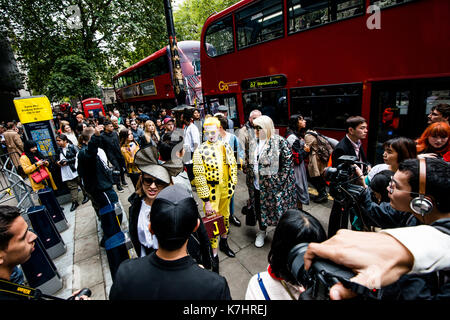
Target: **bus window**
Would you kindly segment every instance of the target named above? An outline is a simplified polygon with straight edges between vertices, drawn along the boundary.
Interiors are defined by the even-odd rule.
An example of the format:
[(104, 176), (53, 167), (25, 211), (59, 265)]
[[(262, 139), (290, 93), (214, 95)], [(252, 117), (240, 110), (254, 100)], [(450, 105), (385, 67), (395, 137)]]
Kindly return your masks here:
[(281, 37), (283, 36), (284, 25), (283, 6), (282, 1), (278, 0), (270, 0), (266, 1), (260, 1), (236, 13), (237, 35), (238, 50), (248, 46)]
[(361, 114), (362, 92), (362, 84), (347, 84), (345, 85), (339, 85), (316, 87), (296, 88), (291, 90), (291, 114), (301, 113), (303, 117), (308, 117), (312, 119), (313, 126), (317, 128), (336, 129), (346, 130), (345, 120), (350, 116)]
[(450, 90), (428, 90), (426, 94), (426, 103), (425, 118), (427, 118), (429, 113), (431, 112), (432, 107), (433, 107), (439, 104), (450, 104)]
[(270, 117), (273, 121), (275, 126), (282, 126), (287, 125), (288, 121), (288, 105), (286, 99), (287, 89), (278, 89), (276, 90), (265, 90), (250, 92), (243, 93), (244, 120), (247, 120), (251, 111), (255, 109), (260, 110), (262, 114)]
[(207, 52), (208, 56), (213, 57), (229, 53), (234, 51), (233, 30), (233, 26), (232, 17), (230, 16), (209, 26), (206, 32), (205, 41), (207, 48)]
[(303, 30), (316, 26), (358, 15), (364, 14), (364, 0), (322, 0), (318, 1), (304, 0), (288, 0), (289, 33), (293, 33), (298, 31)]
[(233, 120), (234, 126), (235, 127), (239, 127), (239, 116), (237, 108), (236, 97), (235, 95), (224, 95), (224, 96), (208, 98), (208, 113), (213, 115), (219, 111), (217, 111), (219, 106), (220, 105), (224, 105), (228, 107), (228, 118), (232, 120)]
[(381, 8), (384, 8), (394, 6), (398, 4), (402, 4), (414, 1), (417, 1), (415, 0), (372, 0), (370, 1), (371, 5), (375, 5)]

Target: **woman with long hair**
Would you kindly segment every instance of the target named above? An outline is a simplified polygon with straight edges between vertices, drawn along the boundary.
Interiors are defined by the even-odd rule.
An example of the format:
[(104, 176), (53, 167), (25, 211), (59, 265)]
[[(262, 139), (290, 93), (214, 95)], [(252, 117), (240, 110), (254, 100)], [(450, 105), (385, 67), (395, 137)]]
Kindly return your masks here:
[(409, 138), (403, 137), (397, 137), (387, 140), (383, 145), (384, 152), (383, 155), (383, 159), (384, 163), (382, 164), (375, 165), (368, 174), (365, 180), (366, 185), (370, 185), (371, 181), (376, 174), (380, 172), (385, 170), (389, 170), (395, 173), (397, 170), (400, 163), (404, 160), (418, 157), (417, 156), (416, 145), (415, 141)]
[(133, 135), (131, 129), (122, 129), (119, 133), (119, 141), (122, 154), (125, 160), (126, 171), (132, 182), (135, 189), (140, 175), (140, 171), (134, 162), (135, 155), (140, 148), (139, 144), (135, 140)]
[(259, 248), (264, 245), (264, 241), (267, 235), (267, 226), (276, 226), (280, 217), (289, 209), (296, 208), (296, 195), (295, 178), (293, 166), (292, 153), (288, 143), (284, 138), (276, 134), (272, 119), (268, 116), (262, 115), (254, 120), (253, 123), (255, 129), (256, 141), (253, 141), (249, 147), (250, 152), (249, 167), (247, 171), (250, 186), (249, 193), (254, 211), (246, 214), (255, 214), (260, 230), (256, 235), (255, 246)]
[(69, 139), (72, 144), (76, 146), (78, 143), (77, 138), (71, 127), (69, 123), (67, 121), (67, 123), (61, 126), (61, 134), (63, 134)]
[[(38, 150), (36, 142), (32, 140), (28, 140), (24, 142), (24, 151), (20, 158), (20, 164), (23, 169), (24, 173), (28, 176), (33, 191), (37, 191), (43, 189), (47, 186), (51, 187), (54, 190), (58, 190), (52, 176), (51, 172), (48, 170), (49, 162)], [(33, 179), (33, 175), (41, 170), (46, 171), (48, 178), (41, 180), (43, 181), (38, 182)]]
[(293, 152), (294, 171), (296, 184), (297, 198), (297, 208), (302, 209), (303, 204), (308, 205), (309, 203), (308, 183), (306, 169), (304, 160), (308, 155), (310, 149), (305, 143), (304, 137), (306, 129), (306, 121), (301, 114), (291, 115), (289, 121), (286, 135), (286, 139), (290, 146)]
[(436, 122), (428, 126), (423, 133), (420, 138), (416, 140), (417, 144), (417, 152), (422, 156), (428, 156), (435, 157), (443, 159), (447, 162), (450, 162), (450, 146), (449, 142), (450, 130), (450, 126), (445, 122)]
[(322, 242), (327, 239), (325, 231), (319, 221), (305, 211), (290, 209), (285, 212), (281, 217), (275, 230), (271, 247), (268, 256), (269, 265), (267, 271), (262, 272), (253, 276), (249, 282), (245, 296), (245, 300), (262, 300), (267, 299), (262, 291), (261, 286), (263, 286), (270, 300), (297, 300), (304, 289), (297, 281), (289, 269), (288, 262), (288, 258), (290, 250), (297, 245), (302, 243), (317, 242)]
[(140, 145), (143, 147), (150, 145), (157, 146), (160, 140), (160, 137), (157, 129), (156, 128), (155, 123), (151, 120), (147, 120), (144, 125), (144, 133), (141, 137), (140, 141)]

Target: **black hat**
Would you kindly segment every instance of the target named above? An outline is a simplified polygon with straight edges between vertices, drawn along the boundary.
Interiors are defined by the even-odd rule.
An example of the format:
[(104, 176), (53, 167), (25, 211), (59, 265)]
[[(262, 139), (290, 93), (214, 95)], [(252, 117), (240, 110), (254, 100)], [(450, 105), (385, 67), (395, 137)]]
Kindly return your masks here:
[(157, 238), (160, 247), (167, 250), (175, 250), (180, 248), (190, 236), (197, 224), (197, 219), (199, 218), (197, 205), (193, 197), (184, 186), (174, 184), (160, 191), (152, 204), (150, 216), (151, 227)]

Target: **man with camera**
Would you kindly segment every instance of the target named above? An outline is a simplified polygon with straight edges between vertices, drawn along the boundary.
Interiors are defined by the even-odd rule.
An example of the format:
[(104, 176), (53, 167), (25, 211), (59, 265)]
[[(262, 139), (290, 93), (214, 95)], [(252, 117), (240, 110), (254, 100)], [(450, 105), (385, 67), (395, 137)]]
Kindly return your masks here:
[[(335, 147), (332, 154), (332, 167), (336, 168), (336, 167), (343, 162), (339, 159), (342, 156), (357, 156), (357, 161), (365, 163), (367, 162), (366, 156), (362, 147), (361, 140), (367, 138), (368, 130), (367, 122), (362, 116), (351, 116), (346, 121), (347, 131), (346, 135)], [(329, 238), (333, 236), (340, 229), (344, 226), (346, 226), (349, 218), (349, 213), (342, 210), (342, 205), (334, 201), (329, 220), (328, 233)], [(355, 217), (350, 216), (350, 220)]]
[[(404, 228), (408, 225), (407, 220), (396, 222), (399, 228), (383, 230), (379, 233), (355, 232), (343, 230), (330, 239), (320, 244), (310, 244), (304, 256), (305, 269), (309, 269), (315, 256), (328, 259), (352, 269), (357, 274), (351, 281), (373, 288), (383, 288), (381, 298), (386, 299), (448, 299), (450, 295), (450, 286), (448, 280), (448, 272), (435, 270), (449, 269), (450, 265), (450, 199), (450, 167), (445, 161), (430, 158), (426, 159), (408, 159), (401, 163), (388, 188), (391, 208), (414, 217), (422, 226)], [(330, 289), (330, 298), (335, 299), (352, 297), (356, 295), (340, 283)], [(362, 204), (363, 209), (369, 209), (368, 216), (376, 209), (376, 214), (389, 216), (390, 212), (375, 204), (370, 204), (367, 198)]]
[[(34, 249), (34, 242), (38, 236), (29, 230), (27, 223), (21, 215), (19, 209), (15, 207), (2, 205), (0, 208), (0, 300), (25, 300), (45, 298), (57, 298), (43, 295), (38, 290), (13, 283), (9, 281), (12, 273), (16, 266), (25, 262), (30, 258)], [(80, 297), (74, 297), (81, 291), (76, 291), (71, 298), (86, 300), (88, 298), (85, 294)]]

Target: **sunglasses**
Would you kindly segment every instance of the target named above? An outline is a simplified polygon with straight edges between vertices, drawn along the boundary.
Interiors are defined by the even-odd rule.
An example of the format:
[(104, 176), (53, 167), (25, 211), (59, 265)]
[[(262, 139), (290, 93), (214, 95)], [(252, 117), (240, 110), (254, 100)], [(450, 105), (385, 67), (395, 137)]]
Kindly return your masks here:
[(158, 179), (151, 178), (147, 177), (142, 177), (142, 180), (143, 184), (150, 186), (154, 183), (158, 188), (162, 188), (168, 186), (168, 184)]
[(263, 127), (258, 126), (255, 126), (254, 129), (258, 131), (263, 129), (261, 128)]
[(216, 135), (216, 131), (204, 131), (205, 136), (215, 136)]

